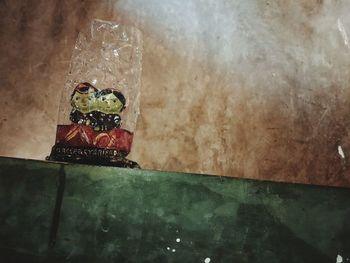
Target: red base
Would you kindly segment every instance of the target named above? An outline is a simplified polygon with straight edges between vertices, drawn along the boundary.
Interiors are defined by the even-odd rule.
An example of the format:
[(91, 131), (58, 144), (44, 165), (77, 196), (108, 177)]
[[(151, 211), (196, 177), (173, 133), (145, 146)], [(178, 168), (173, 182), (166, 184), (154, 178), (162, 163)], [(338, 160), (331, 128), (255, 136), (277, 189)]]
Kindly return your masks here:
[(69, 147), (83, 147), (92, 148), (109, 149), (116, 150), (120, 152), (126, 153), (126, 155), (130, 152), (133, 138), (133, 133), (123, 129), (115, 128), (111, 130), (107, 131), (101, 132), (94, 131), (92, 127), (83, 125), (75, 124), (69, 125), (58, 125), (57, 129), (56, 140), (56, 145), (64, 146)]

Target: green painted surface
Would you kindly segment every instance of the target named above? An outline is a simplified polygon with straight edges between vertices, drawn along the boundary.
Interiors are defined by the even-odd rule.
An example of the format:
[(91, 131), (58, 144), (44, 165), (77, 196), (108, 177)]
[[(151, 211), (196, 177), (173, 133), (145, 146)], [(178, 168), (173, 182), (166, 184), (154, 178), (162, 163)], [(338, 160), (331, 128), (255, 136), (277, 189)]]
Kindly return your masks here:
[[(209, 258), (211, 262), (336, 262), (337, 255), (341, 256), (344, 262), (350, 262), (350, 189), (345, 189), (266, 182), (190, 174), (172, 173), (79, 165), (68, 165), (4, 158), (0, 158), (0, 180), (1, 200), (0, 213), (3, 224), (0, 230), (0, 246), (4, 255), (22, 257), (29, 256), (32, 261), (46, 260), (53, 262), (202, 262)], [(55, 245), (49, 249), (48, 246), (60, 168), (65, 180), (64, 193)], [(7, 218), (22, 218), (13, 222)]]
[[(1, 224), (0, 231), (0, 241), (1, 251), (0, 258), (9, 255), (15, 256), (18, 252), (27, 254), (25, 258), (32, 257), (44, 257), (46, 253), (56, 196), (58, 168), (60, 168), (55, 164), (27, 161), (5, 158), (0, 158), (0, 220)], [(0, 262), (7, 262), (1, 260)]]

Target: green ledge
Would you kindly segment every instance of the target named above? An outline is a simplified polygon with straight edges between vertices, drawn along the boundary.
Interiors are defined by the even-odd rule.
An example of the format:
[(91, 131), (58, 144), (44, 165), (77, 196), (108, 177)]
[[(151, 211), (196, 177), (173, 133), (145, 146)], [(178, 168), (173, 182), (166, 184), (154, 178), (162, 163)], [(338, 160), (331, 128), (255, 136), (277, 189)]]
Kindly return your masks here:
[(0, 262), (212, 262), (257, 262), (261, 263), (288, 262), (350, 262), (350, 189), (269, 182), (192, 174), (139, 170), (5, 158), (0, 158)]

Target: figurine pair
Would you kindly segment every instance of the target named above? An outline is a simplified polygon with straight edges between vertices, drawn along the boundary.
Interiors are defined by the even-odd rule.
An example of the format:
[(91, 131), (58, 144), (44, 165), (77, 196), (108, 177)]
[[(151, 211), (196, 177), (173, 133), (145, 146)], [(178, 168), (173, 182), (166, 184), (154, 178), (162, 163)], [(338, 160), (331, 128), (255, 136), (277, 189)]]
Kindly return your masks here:
[(125, 109), (126, 100), (123, 94), (118, 90), (110, 88), (102, 90), (99, 90), (90, 84), (86, 82), (77, 85), (71, 96), (71, 105), (73, 108), (70, 115), (70, 120), (74, 123), (85, 125), (93, 127), (95, 131), (103, 131), (110, 130), (114, 128), (119, 128), (121, 125), (121, 118), (119, 114)]

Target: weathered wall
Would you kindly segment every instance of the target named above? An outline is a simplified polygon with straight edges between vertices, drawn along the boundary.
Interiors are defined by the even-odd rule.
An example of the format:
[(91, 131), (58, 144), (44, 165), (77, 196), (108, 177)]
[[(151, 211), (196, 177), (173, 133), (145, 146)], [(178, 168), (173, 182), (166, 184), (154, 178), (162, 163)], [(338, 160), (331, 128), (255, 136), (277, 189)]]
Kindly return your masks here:
[(350, 186), (349, 156), (350, 152), (349, 126), (350, 122), (350, 45), (347, 33), (350, 29), (349, 1), (329, 0), (266, 1), (194, 0), (162, 1), (154, 0), (84, 1), (70, 0), (30, 1), (4, 0), (0, 2), (0, 101), (2, 108), (0, 115), (0, 155), (43, 159), (49, 152), (54, 140), (59, 98), (68, 68), (71, 51), (78, 31), (94, 18), (119, 21), (136, 25), (144, 31), (144, 50), (141, 113), (131, 156), (145, 168), (206, 173), (297, 182)]

